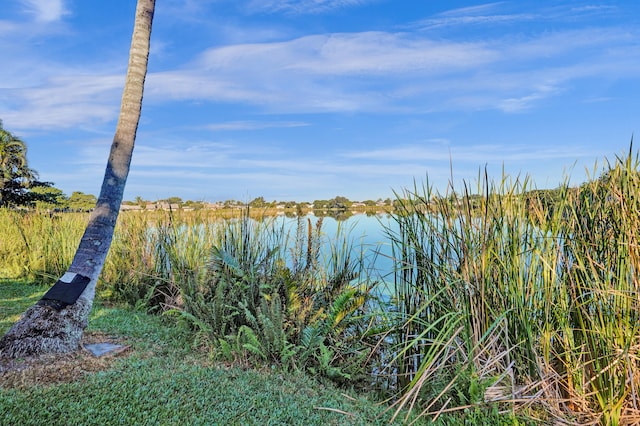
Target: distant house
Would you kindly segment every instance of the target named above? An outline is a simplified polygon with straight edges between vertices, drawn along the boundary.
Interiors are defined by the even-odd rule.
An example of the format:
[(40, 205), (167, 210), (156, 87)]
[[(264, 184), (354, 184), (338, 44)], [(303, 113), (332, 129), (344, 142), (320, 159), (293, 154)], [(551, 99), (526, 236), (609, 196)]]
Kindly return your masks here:
[(157, 203), (147, 203), (146, 207), (144, 208), (147, 210), (166, 210), (166, 211), (170, 210), (174, 211), (180, 209), (180, 205), (175, 203), (159, 202), (155, 202)]

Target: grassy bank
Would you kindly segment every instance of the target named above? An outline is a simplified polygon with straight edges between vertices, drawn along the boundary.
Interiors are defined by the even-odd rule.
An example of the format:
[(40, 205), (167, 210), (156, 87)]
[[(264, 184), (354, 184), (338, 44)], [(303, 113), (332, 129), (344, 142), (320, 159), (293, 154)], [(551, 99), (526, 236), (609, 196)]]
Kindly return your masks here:
[[(391, 414), (384, 412), (384, 407), (355, 394), (316, 381), (300, 373), (293, 373), (275, 368), (244, 369), (221, 363), (214, 363), (205, 355), (197, 351), (192, 351), (184, 330), (159, 317), (128, 309), (98, 304), (92, 315), (87, 337), (115, 341), (131, 347), (115, 357), (102, 360), (93, 359), (88, 353), (48, 361), (46, 366), (34, 364), (19, 373), (11, 374), (4, 372), (0, 375), (0, 424), (13, 425), (99, 425), (122, 424), (135, 425), (184, 424), (201, 425), (254, 424), (363, 425), (388, 423)], [(17, 315), (41, 296), (45, 288), (24, 283), (5, 281), (0, 283), (0, 333), (4, 332)]]

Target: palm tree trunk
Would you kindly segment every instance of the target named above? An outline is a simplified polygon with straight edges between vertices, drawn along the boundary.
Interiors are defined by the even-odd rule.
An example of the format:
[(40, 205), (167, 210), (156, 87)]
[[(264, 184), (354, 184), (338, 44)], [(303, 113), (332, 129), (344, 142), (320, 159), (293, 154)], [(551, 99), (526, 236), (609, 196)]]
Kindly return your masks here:
[(155, 0), (138, 0), (127, 74), (122, 99), (120, 113), (99, 197), (96, 205), (68, 272), (52, 287), (38, 303), (28, 309), (21, 318), (0, 340), (0, 355), (13, 358), (46, 353), (62, 353), (76, 350), (87, 325), (95, 294), (96, 283), (103, 267), (111, 243), (128, 174), (141, 111), (144, 83), (146, 77), (150, 37), (155, 4)]

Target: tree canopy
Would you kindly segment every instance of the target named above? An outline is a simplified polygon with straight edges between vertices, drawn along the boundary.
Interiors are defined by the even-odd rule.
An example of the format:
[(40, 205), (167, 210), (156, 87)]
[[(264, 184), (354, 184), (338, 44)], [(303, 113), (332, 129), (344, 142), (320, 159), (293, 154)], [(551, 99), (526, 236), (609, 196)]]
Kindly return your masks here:
[(95, 195), (91, 194), (86, 194), (82, 192), (78, 191), (74, 191), (69, 198), (67, 202), (67, 208), (74, 211), (91, 211), (96, 205), (97, 199)]
[(39, 181), (37, 172), (28, 166), (27, 155), (27, 148), (25, 142), (8, 131), (4, 129), (2, 121), (0, 119), (0, 207), (33, 206), (40, 202), (51, 203), (55, 201), (55, 195), (43, 188), (52, 187), (52, 183)]

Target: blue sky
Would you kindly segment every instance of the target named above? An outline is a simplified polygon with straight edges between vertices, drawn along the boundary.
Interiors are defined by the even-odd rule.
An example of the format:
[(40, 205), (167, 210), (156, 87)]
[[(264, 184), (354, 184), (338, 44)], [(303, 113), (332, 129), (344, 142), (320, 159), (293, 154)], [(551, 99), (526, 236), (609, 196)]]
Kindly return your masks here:
[[(386, 198), (425, 179), (443, 192), (452, 174), (457, 185), (464, 179), (474, 185), (480, 170), (486, 168), (492, 178), (530, 176), (537, 188), (556, 188), (568, 174), (574, 184), (583, 181), (596, 162), (623, 154), (640, 128), (640, 1), (570, 1), (520, 0), (492, 2), (405, 0), (157, 0), (143, 110), (125, 200), (139, 196), (153, 200), (174, 196), (195, 200), (253, 199), (310, 201), (343, 195), (353, 200)], [(27, 141), (29, 165), (68, 194), (77, 190), (97, 195), (116, 123), (125, 73), (135, 8), (134, 0), (4, 0), (0, 23), (0, 49), (4, 63), (0, 70), (0, 116), (6, 129)]]

